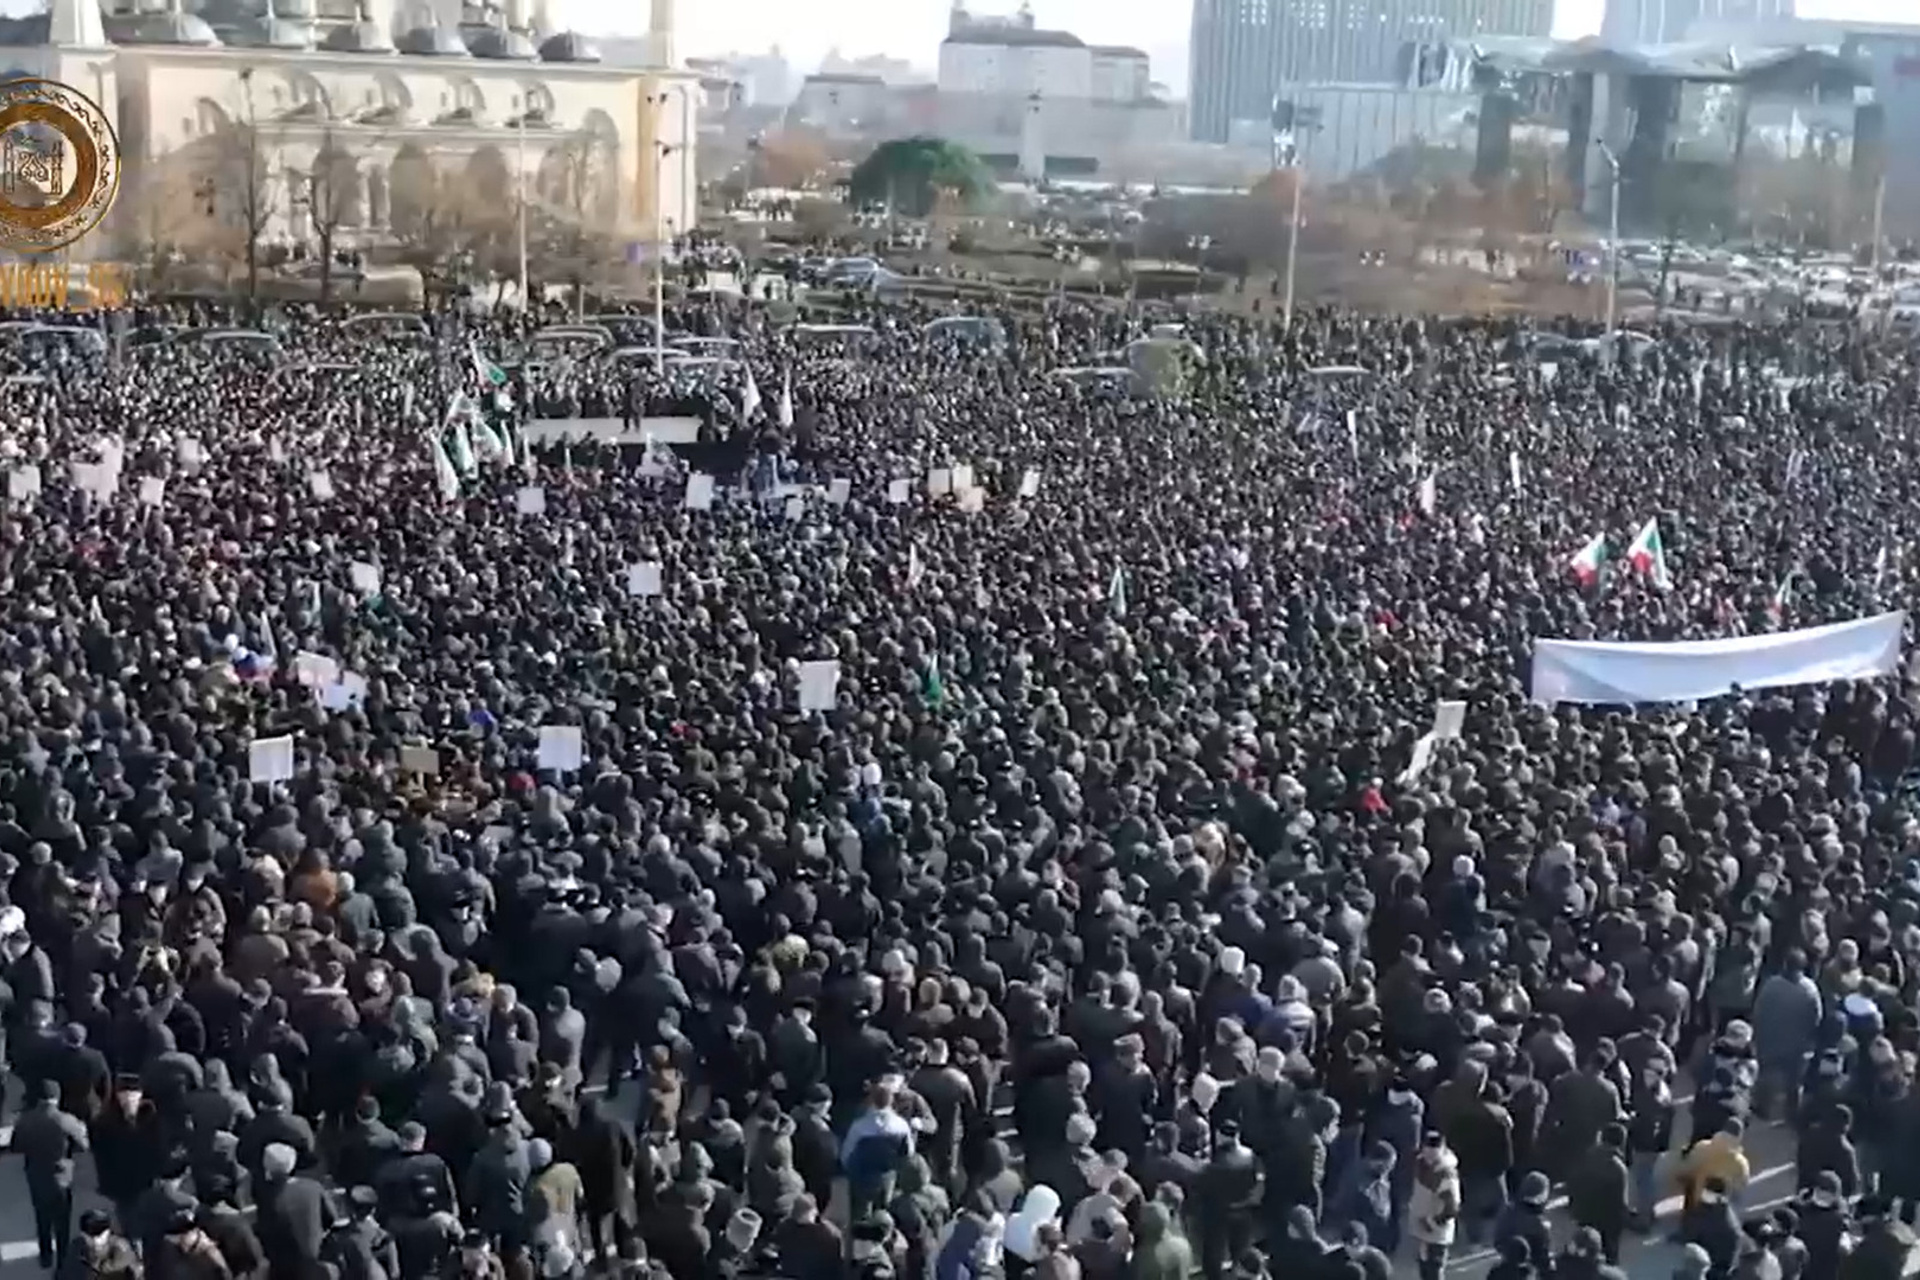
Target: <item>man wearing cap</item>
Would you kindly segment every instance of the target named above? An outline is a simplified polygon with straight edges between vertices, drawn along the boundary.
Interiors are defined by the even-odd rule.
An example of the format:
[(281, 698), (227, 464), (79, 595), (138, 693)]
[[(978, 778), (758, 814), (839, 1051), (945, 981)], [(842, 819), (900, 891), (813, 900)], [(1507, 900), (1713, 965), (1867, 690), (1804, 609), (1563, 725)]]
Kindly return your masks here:
[(99, 1209), (89, 1209), (79, 1216), (79, 1234), (61, 1264), (57, 1280), (139, 1280), (141, 1273), (140, 1261), (127, 1239), (113, 1230), (111, 1217)]
[(60, 1087), (54, 1080), (42, 1081), (39, 1100), (21, 1115), (14, 1126), (12, 1149), (24, 1157), (26, 1181), (35, 1222), (41, 1268), (50, 1269), (66, 1256), (71, 1229), (74, 1158), (90, 1148), (86, 1127), (75, 1117), (59, 1109)]
[(398, 1255), (392, 1238), (375, 1216), (378, 1200), (370, 1186), (356, 1186), (348, 1193), (345, 1211), (337, 1211), (322, 1246), (321, 1259), (338, 1270), (338, 1280), (401, 1280)]
[(384, 1212), (390, 1218), (421, 1218), (435, 1212), (450, 1211), (455, 1207), (454, 1186), (449, 1168), (442, 1156), (427, 1150), (427, 1132), (418, 1121), (406, 1121), (397, 1130), (400, 1152), (397, 1158), (382, 1163), (375, 1172), (373, 1184)]
[(308, 1276), (317, 1271), (323, 1242), (338, 1213), (331, 1193), (314, 1179), (294, 1173), (298, 1158), (294, 1149), (279, 1142), (267, 1145), (261, 1155), (261, 1175), (257, 1183), (258, 1229), (261, 1243), (274, 1276)]

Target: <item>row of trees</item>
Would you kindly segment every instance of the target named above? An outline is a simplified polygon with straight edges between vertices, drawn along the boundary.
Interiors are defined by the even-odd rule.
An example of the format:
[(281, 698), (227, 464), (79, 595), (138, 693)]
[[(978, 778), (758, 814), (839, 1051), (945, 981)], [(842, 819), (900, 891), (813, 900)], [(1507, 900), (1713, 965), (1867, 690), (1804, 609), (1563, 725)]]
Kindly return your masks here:
[[(258, 295), (262, 274), (295, 256), (294, 247), (274, 235), (285, 226), (312, 262), (321, 299), (330, 297), (336, 285), (336, 253), (351, 244), (376, 260), (382, 257), (417, 269), (429, 290), (452, 285), (458, 278), (513, 277), (519, 268), (521, 210), (517, 183), (497, 156), (485, 153), (469, 164), (450, 166), (405, 149), (392, 165), (366, 163), (329, 131), (323, 132), (312, 167), (298, 171), (280, 169), (282, 151), (266, 127), (239, 123), (143, 170), (123, 193), (117, 215), (124, 255), (160, 281), (188, 264), (242, 279), (248, 296)], [(618, 266), (623, 258), (617, 215), (617, 178), (610, 153), (582, 136), (563, 140), (526, 186), (526, 248), (530, 274), (537, 279), (580, 287)]]

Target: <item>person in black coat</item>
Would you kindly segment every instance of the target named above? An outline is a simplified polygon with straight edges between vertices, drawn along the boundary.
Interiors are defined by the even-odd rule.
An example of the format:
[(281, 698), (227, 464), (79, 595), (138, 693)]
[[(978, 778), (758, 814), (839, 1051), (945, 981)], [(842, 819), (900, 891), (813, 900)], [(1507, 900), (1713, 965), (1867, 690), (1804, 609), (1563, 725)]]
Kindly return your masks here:
[(1243, 1250), (1251, 1237), (1254, 1212), (1264, 1192), (1264, 1176), (1256, 1157), (1238, 1138), (1238, 1127), (1231, 1122), (1223, 1122), (1216, 1132), (1216, 1150), (1198, 1178), (1198, 1216), (1203, 1266), (1210, 1277), (1220, 1275), (1229, 1261)]
[[(1680, 1243), (1699, 1245), (1710, 1258), (1710, 1274), (1723, 1277), (1729, 1275), (1737, 1257), (1742, 1236), (1737, 1216), (1727, 1196), (1724, 1184), (1717, 1179), (1708, 1179), (1699, 1197), (1683, 1212), (1679, 1235)], [(1810, 1269), (1809, 1276), (1832, 1275)]]
[(263, 1153), (262, 1176), (258, 1186), (258, 1233), (273, 1275), (300, 1279), (318, 1275), (322, 1245), (336, 1214), (331, 1193), (317, 1180), (294, 1174), (296, 1155), (291, 1148), (275, 1143)]
[(52, 1269), (65, 1257), (70, 1242), (75, 1158), (89, 1149), (88, 1133), (80, 1120), (60, 1108), (61, 1089), (57, 1081), (43, 1081), (39, 1101), (20, 1115), (13, 1129), (11, 1148), (24, 1157), (25, 1177), (35, 1223), (41, 1269)]
[(587, 1097), (581, 1104), (579, 1124), (572, 1136), (568, 1158), (582, 1178), (582, 1209), (588, 1240), (596, 1256), (610, 1245), (621, 1252), (636, 1228), (638, 1216), (635, 1189), (636, 1140), (629, 1126), (620, 1118), (608, 1115), (597, 1098)]
[(1602, 1254), (1609, 1264), (1618, 1264), (1621, 1239), (1629, 1220), (1630, 1210), (1629, 1178), (1623, 1152), (1626, 1136), (1623, 1126), (1609, 1125), (1602, 1130), (1598, 1144), (1581, 1155), (1575, 1163), (1568, 1181), (1569, 1211), (1575, 1222), (1596, 1232), (1600, 1241)]

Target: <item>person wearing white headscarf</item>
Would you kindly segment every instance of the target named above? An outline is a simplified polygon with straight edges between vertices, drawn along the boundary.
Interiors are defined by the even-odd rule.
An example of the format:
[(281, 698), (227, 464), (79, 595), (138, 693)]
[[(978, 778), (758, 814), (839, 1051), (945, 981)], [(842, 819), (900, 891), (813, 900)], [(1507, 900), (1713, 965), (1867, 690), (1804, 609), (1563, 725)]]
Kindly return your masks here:
[(1037, 1231), (1044, 1225), (1057, 1224), (1061, 1205), (1060, 1197), (1051, 1187), (1041, 1184), (1029, 1190), (1012, 1218), (1006, 1224), (1004, 1244), (1007, 1252), (1030, 1265), (1038, 1261), (1043, 1253)]

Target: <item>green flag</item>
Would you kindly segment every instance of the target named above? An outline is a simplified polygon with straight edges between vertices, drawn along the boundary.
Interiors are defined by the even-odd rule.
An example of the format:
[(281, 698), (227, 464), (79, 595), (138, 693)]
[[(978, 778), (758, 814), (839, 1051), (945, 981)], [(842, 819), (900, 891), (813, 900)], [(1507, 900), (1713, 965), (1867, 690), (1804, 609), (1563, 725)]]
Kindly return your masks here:
[(444, 438), (431, 435), (428, 440), (438, 488), (444, 501), (456, 500), (460, 494), (460, 477), (453, 460), (449, 457)]
[(450, 459), (456, 470), (463, 478), (472, 476), (476, 469), (476, 461), (467, 418), (462, 417), (454, 420), (448, 433), (448, 450)]
[(938, 654), (931, 655), (923, 672), (922, 697), (928, 707), (937, 709), (944, 704), (945, 696), (944, 684), (941, 675)]

